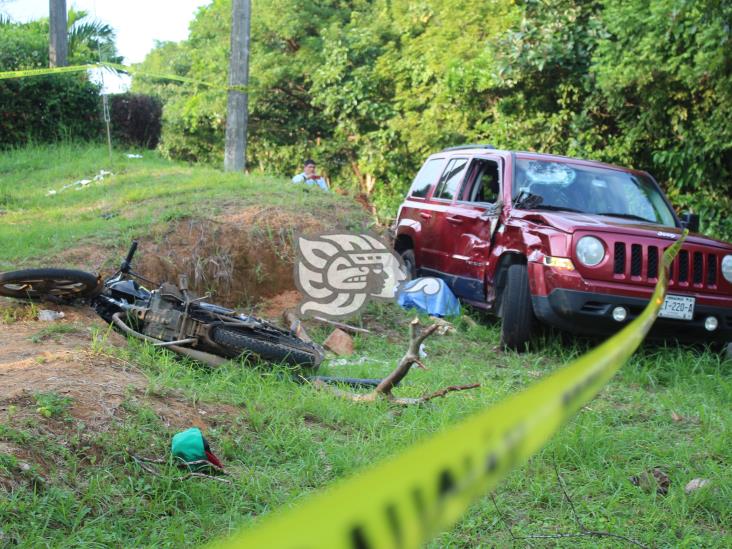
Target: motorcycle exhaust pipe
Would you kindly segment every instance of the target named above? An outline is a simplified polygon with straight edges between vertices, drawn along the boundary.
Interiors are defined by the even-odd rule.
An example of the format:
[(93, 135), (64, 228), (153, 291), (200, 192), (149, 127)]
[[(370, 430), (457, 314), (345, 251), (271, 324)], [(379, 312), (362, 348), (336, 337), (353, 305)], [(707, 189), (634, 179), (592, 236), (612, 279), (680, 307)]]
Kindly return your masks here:
[[(164, 345), (165, 347), (177, 353), (188, 357), (213, 367), (219, 366), (228, 361), (225, 358), (201, 351), (182, 347), (173, 344)], [(134, 330), (125, 324), (120, 317), (122, 313), (118, 312), (111, 317), (117, 327), (127, 334), (142, 340), (159, 345), (160, 341), (145, 335)]]

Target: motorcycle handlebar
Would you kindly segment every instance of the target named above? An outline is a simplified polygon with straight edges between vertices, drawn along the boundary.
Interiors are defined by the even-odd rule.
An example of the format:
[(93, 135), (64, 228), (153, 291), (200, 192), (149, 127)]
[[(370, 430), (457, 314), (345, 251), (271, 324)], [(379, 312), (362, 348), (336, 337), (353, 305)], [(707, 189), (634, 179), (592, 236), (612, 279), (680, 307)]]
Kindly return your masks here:
[(131, 263), (138, 246), (138, 241), (133, 240), (132, 244), (125, 259), (122, 264), (119, 270), (126, 274), (130, 271)]

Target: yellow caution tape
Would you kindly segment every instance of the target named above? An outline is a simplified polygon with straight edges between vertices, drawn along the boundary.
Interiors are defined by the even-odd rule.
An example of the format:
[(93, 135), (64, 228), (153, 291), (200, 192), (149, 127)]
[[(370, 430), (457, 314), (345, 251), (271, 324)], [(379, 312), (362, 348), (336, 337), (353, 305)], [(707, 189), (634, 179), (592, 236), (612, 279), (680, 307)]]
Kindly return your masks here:
[(144, 77), (158, 79), (171, 80), (189, 84), (206, 86), (215, 89), (230, 90), (244, 92), (248, 91), (248, 87), (240, 85), (225, 86), (172, 74), (153, 73), (130, 66), (112, 63), (99, 63), (92, 64), (36, 69), (31, 69), (14, 71), (0, 72), (0, 80), (5, 79), (14, 79), (47, 75), (80, 72), (92, 69), (104, 68), (115, 71), (123, 72)]
[(486, 494), (510, 471), (524, 462), (544, 445), (567, 420), (598, 393), (641, 343), (655, 320), (666, 294), (668, 269), (686, 236), (686, 231), (664, 254), (662, 271), (649, 304), (637, 318), (609, 340), (532, 386), (424, 442), (413, 445), (401, 454), (312, 496), (296, 507), (278, 512), (228, 539), (212, 543), (211, 547), (222, 548), (323, 549), (418, 548), (437, 533), (452, 526), (476, 499)]
[(88, 64), (86, 65), (69, 66), (61, 67), (56, 67), (37, 69), (32, 69), (13, 71), (0, 72), (0, 79), (12, 79), (46, 75), (77, 72), (85, 71), (90, 69), (99, 68), (100, 65), (92, 64)]

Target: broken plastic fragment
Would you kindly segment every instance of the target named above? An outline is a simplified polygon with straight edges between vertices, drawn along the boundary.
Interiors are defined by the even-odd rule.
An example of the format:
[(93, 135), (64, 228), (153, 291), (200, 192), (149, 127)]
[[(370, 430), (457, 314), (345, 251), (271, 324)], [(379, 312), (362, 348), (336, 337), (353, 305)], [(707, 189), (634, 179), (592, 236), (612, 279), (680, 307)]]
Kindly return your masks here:
[(50, 310), (40, 310), (38, 314), (38, 320), (43, 321), (53, 321), (64, 318), (64, 313)]

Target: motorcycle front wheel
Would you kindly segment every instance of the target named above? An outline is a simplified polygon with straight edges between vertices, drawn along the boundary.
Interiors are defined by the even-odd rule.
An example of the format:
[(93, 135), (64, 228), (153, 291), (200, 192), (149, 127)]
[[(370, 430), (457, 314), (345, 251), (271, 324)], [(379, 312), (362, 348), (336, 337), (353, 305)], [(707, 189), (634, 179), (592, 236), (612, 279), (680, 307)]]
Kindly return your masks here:
[(8, 297), (23, 299), (40, 299), (45, 298), (65, 300), (71, 300), (92, 295), (98, 292), (101, 287), (101, 280), (95, 275), (88, 272), (77, 270), (50, 268), (38, 268), (0, 273), (0, 295)]
[(229, 357), (234, 358), (253, 354), (268, 362), (289, 364), (287, 365), (316, 369), (322, 360), (321, 352), (310, 344), (284, 332), (277, 334), (246, 329), (238, 329), (226, 326), (217, 326), (212, 330), (211, 339), (226, 350)]

